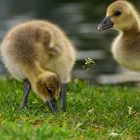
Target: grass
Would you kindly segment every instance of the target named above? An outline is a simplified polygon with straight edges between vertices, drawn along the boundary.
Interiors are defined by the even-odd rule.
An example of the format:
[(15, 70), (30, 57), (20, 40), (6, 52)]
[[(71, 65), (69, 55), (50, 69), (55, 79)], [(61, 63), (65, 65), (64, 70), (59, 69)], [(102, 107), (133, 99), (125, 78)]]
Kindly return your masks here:
[(47, 107), (43, 104), (41, 100), (36, 97), (33, 93), (30, 94), (28, 102), (29, 109), (19, 111), (19, 107), (22, 96), (22, 83), (17, 82), (6, 78), (1, 78), (0, 83), (0, 140), (131, 140), (140, 139), (140, 88), (131, 85), (117, 86), (92, 86), (87, 89), (87, 85), (83, 82), (79, 81), (74, 82), (69, 84), (68, 88), (67, 105), (67, 112), (63, 113), (60, 113), (56, 116), (52, 115)]

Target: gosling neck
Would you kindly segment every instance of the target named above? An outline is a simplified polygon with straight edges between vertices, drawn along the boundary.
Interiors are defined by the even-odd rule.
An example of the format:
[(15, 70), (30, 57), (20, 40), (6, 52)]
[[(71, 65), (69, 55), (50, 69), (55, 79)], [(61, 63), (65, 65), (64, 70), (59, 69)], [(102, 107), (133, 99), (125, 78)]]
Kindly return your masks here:
[(122, 31), (124, 35), (131, 35), (129, 36), (133, 35), (133, 36), (139, 33), (140, 31), (140, 19), (139, 18), (135, 18), (131, 27), (129, 28), (127, 28)]
[[(139, 23), (135, 23), (135, 24), (136, 25), (131, 28), (127, 30), (121, 31), (122, 39), (126, 45), (128, 43), (129, 44), (134, 43), (134, 40), (136, 40), (140, 33), (140, 28)], [(130, 46), (132, 45), (127, 45)]]
[(140, 30), (139, 28), (131, 28), (133, 29), (126, 30), (122, 32), (123, 36), (132, 37), (130, 38), (136, 37), (137, 34), (139, 34)]

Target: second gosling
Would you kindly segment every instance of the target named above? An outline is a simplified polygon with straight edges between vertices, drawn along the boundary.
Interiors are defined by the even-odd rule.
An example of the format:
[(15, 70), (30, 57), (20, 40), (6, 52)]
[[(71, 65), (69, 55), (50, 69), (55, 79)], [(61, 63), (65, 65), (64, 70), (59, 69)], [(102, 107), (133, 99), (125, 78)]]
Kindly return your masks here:
[(112, 47), (112, 51), (113, 55), (117, 62), (127, 68), (135, 71), (140, 72), (140, 21), (139, 14), (134, 6), (134, 5), (127, 1), (122, 0), (118, 0), (110, 4), (107, 9), (106, 16), (98, 27), (99, 31), (102, 31), (113, 27), (115, 29), (119, 31), (119, 33), (118, 35), (113, 42)]
[(73, 45), (65, 34), (59, 27), (54, 24), (47, 21), (37, 20), (27, 22), (17, 25), (10, 30), (6, 35), (2, 43), (1, 48), (1, 52), (2, 58), (6, 68), (13, 77), (19, 80), (23, 80), (24, 84), (23, 99), (22, 98), (21, 108), (27, 107), (27, 99), (29, 92), (31, 86), (33, 90), (44, 102), (46, 102), (53, 113), (56, 113), (57, 109), (56, 108), (56, 102), (55, 98), (59, 93), (61, 88), (60, 98), (61, 106), (60, 104), (61, 110), (65, 111), (66, 109), (65, 101), (66, 95), (66, 84), (70, 81), (71, 73), (73, 67), (75, 62), (75, 50)]

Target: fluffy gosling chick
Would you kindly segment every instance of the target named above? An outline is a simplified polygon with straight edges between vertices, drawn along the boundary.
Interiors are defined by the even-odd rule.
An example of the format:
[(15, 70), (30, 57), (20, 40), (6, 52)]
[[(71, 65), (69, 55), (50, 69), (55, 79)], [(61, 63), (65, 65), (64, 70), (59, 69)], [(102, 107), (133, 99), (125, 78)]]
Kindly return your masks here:
[(61, 89), (60, 100), (61, 104), (60, 106), (62, 110), (66, 110), (65, 104), (66, 90), (66, 83), (69, 82), (72, 68), (73, 68), (75, 61), (75, 50), (71, 42), (62, 30), (54, 24), (47, 21), (36, 20), (27, 22), (17, 25), (10, 30), (6, 35), (2, 43), (1, 48), (1, 52), (2, 58), (6, 68), (13, 77), (19, 80), (24, 80), (24, 92), (22, 101), (21, 106), (23, 109), (27, 103), (27, 98), (29, 93), (30, 87), (30, 83), (34, 92), (45, 102), (46, 101), (52, 112), (56, 112), (56, 102), (55, 97), (59, 94), (60, 90), (60, 82), (62, 87)]
[(130, 2), (123, 0), (118, 0), (109, 5), (107, 9), (106, 16), (98, 27), (99, 31), (102, 31), (112, 27), (120, 32), (113, 42), (112, 47), (112, 52), (114, 57), (118, 62), (120, 64), (124, 66), (129, 69), (140, 72), (140, 29), (140, 20), (139, 15), (135, 8)]

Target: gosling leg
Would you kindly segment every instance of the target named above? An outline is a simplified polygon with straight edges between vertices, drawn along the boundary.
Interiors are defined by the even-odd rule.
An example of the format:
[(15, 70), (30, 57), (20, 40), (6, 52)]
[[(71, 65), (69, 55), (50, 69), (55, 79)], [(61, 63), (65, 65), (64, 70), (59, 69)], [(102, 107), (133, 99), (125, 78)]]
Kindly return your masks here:
[(67, 89), (67, 85), (68, 84), (64, 83), (62, 84), (61, 85), (60, 99), (60, 110), (64, 112), (66, 111), (66, 95)]
[(20, 109), (22, 109), (26, 107), (27, 107), (27, 100), (29, 93), (29, 92), (31, 88), (31, 87), (30, 83), (27, 79), (23, 81), (23, 95), (21, 104)]

